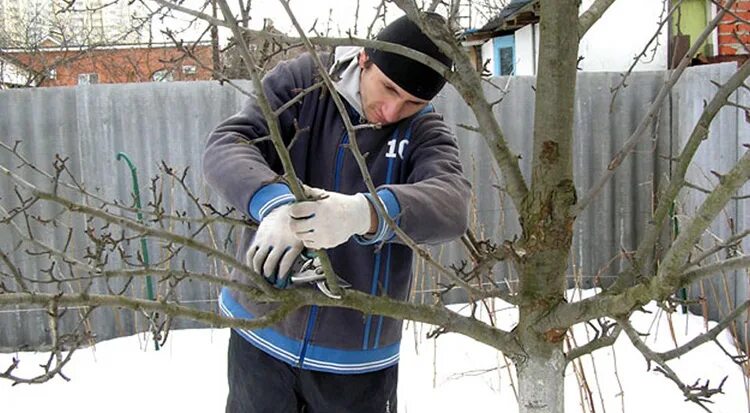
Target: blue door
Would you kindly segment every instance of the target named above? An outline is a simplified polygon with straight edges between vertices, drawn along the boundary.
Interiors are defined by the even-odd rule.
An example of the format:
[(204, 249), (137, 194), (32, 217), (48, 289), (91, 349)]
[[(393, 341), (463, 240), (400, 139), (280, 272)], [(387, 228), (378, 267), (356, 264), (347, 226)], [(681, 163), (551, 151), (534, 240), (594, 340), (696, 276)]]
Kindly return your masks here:
[(514, 39), (514, 34), (502, 36), (493, 38), (494, 62), (494, 74), (500, 76), (513, 75), (515, 72), (515, 52), (514, 48), (515, 44)]

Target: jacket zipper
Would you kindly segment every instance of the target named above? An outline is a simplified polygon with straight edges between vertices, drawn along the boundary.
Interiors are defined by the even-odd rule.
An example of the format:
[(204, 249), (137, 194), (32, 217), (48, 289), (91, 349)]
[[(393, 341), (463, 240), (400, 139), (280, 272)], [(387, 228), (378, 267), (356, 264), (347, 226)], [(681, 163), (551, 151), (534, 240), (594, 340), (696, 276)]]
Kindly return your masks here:
[(338, 146), (338, 150), (336, 158), (334, 174), (334, 186), (333, 190), (338, 192), (340, 188), (340, 172), (343, 166), (344, 156), (344, 145), (348, 144), (349, 138), (347, 131), (345, 130)]
[[(300, 353), (299, 362), (299, 366), (302, 367), (307, 353), (311, 336), (315, 323), (319, 307), (314, 305), (312, 305), (310, 310), (303, 340), (303, 344)], [(348, 143), (349, 139), (348, 133), (344, 130), (337, 152), (334, 173), (334, 191), (338, 191), (340, 186), (340, 171), (343, 166), (344, 146)]]
[(312, 332), (316, 319), (318, 310), (318, 306), (312, 306), (310, 311), (306, 328), (305, 335), (302, 348), (300, 352), (299, 365), (301, 367), (303, 367), (303, 363), (305, 359), (310, 339)]

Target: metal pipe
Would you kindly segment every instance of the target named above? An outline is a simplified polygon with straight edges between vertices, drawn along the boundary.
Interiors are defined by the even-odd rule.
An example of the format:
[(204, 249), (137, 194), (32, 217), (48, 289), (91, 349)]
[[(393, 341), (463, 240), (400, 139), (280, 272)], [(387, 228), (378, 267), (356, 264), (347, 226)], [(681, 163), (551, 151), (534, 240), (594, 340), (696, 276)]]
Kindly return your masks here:
[[(142, 207), (139, 186), (137, 176), (137, 169), (127, 154), (123, 152), (118, 152), (116, 156), (116, 160), (124, 160), (130, 168), (133, 191), (135, 198), (137, 219), (140, 224), (145, 225), (143, 219), (143, 215), (141, 211)], [(145, 237), (141, 237), (140, 241), (141, 249), (144, 264), (147, 268), (150, 262), (146, 239)], [(146, 278), (146, 282), (147, 298), (150, 300), (155, 300), (152, 276), (148, 275)], [(156, 350), (159, 350), (159, 341), (157, 337), (154, 337), (155, 346)]]

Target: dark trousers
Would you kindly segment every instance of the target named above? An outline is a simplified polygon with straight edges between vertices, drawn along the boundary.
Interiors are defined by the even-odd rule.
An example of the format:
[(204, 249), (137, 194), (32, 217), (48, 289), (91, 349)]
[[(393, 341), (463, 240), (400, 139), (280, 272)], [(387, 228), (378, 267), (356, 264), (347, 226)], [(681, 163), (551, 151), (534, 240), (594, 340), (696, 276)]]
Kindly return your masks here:
[(362, 374), (337, 374), (298, 369), (272, 357), (258, 349), (232, 330), (229, 343), (228, 356), (228, 371), (229, 393), (226, 408), (226, 413), (346, 413), (350, 412), (363, 413), (396, 413), (398, 365), (378, 371)]

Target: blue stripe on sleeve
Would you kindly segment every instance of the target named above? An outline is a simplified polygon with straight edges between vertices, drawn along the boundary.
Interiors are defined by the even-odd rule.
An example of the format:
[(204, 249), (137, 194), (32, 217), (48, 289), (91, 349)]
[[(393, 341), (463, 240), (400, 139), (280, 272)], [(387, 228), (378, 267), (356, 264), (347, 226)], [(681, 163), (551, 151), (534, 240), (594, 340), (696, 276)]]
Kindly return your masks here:
[[(389, 189), (380, 189), (378, 194), (386, 208), (389, 217), (398, 224), (398, 219), (401, 212), (401, 207), (394, 193)], [(381, 240), (388, 241), (392, 239), (394, 235), (394, 231), (386, 224), (384, 222), (384, 231)]]
[(290, 203), (295, 201), (295, 198), (288, 186), (283, 183), (273, 183), (264, 186), (257, 190), (250, 200), (248, 207), (248, 211), (252, 218), (259, 222), (274, 209), (279, 206)]
[[(373, 245), (381, 242), (384, 240), (389, 240), (394, 236), (394, 231), (388, 226), (386, 221), (375, 206), (375, 202), (369, 193), (362, 193), (371, 202), (376, 210), (378, 221), (376, 232), (370, 236), (365, 236), (355, 235), (353, 239), (361, 245)], [(391, 190), (387, 189), (380, 189), (377, 193), (384, 205), (387, 213), (391, 219), (396, 220), (400, 213), (401, 209), (397, 199)]]

